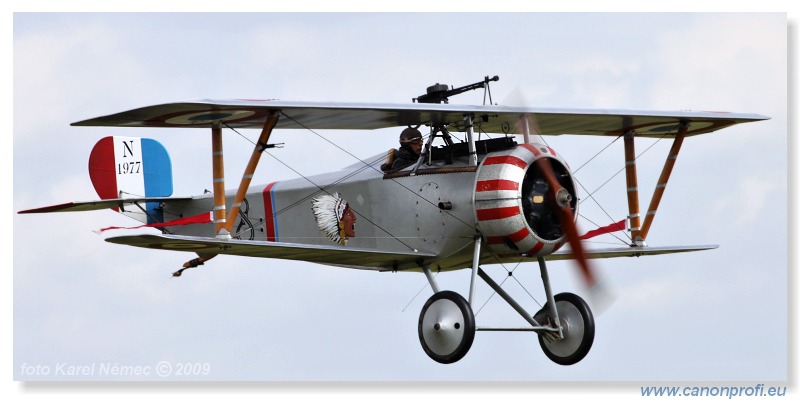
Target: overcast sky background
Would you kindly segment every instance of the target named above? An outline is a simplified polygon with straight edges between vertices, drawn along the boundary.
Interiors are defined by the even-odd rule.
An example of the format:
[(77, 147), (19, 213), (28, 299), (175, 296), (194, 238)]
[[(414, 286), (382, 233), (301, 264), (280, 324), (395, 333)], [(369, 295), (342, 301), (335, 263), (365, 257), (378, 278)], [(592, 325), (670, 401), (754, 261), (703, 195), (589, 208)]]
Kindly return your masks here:
[[(42, 366), (108, 364), (155, 366), (158, 362), (210, 364), (211, 375), (168, 380), (331, 380), (714, 381), (778, 382), (787, 379), (787, 25), (786, 14), (98, 14), (14, 14), (13, 210), (96, 198), (85, 166), (94, 142), (107, 135), (153, 137), (172, 153), (176, 195), (193, 195), (211, 188), (210, 137), (206, 131), (69, 127), (70, 122), (158, 103), (207, 98), (270, 98), (317, 101), (408, 102), (436, 82), (460, 86), (499, 74), (492, 88), (493, 101), (501, 103), (517, 91), (531, 106), (753, 112), (772, 117), (769, 121), (746, 124), (686, 140), (647, 243), (656, 246), (717, 243), (722, 247), (710, 252), (595, 262), (616, 296), (615, 304), (596, 318), (596, 337), (590, 354), (577, 365), (562, 368), (545, 358), (534, 335), (525, 333), (478, 333), (469, 355), (454, 365), (436, 364), (423, 353), (416, 334), (419, 311), (431, 292), (423, 275), (374, 273), (277, 260), (219, 257), (177, 279), (169, 275), (193, 255), (126, 247), (108, 243), (92, 229), (136, 223), (112, 212), (13, 216), (14, 353), (13, 376), (16, 380), (78, 380), (74, 377), (23, 375), (22, 364)], [(287, 146), (272, 153), (306, 176), (358, 162), (309, 132), (279, 130), (271, 139)], [(396, 145), (397, 129), (370, 133), (322, 133), (360, 157), (369, 157)], [(624, 166), (622, 145), (619, 141), (575, 175), (587, 189), (596, 189)], [(545, 139), (576, 168), (610, 143), (612, 139), (565, 136)], [(648, 151), (639, 166), (642, 209), (646, 206), (671, 142), (661, 141)], [(251, 149), (249, 143), (227, 130), (224, 136), (229, 187), (235, 187)], [(595, 195), (615, 221), (626, 216), (624, 175), (618, 175)], [(477, 315), (478, 325), (517, 324), (522, 320), (496, 296)], [(549, 264), (554, 290), (585, 294), (569, 262)], [(295, 178), (291, 170), (266, 156), (253, 183)], [(544, 298), (537, 265), (526, 264), (514, 273), (540, 303)], [(466, 294), (469, 286), (468, 270), (438, 276), (442, 287)], [(539, 306), (511, 279), (508, 290), (532, 312)], [(613, 221), (587, 201), (581, 211), (602, 226)], [(451, 103), (482, 103), (482, 91), (451, 98)], [(162, 380), (157, 375), (138, 377), (84, 377), (80, 380)], [(492, 291), (481, 282), (476, 299), (482, 305)], [(487, 272), (501, 282), (506, 270), (492, 266)], [(641, 152), (654, 141), (639, 141)], [(581, 229), (593, 228), (583, 219)]]

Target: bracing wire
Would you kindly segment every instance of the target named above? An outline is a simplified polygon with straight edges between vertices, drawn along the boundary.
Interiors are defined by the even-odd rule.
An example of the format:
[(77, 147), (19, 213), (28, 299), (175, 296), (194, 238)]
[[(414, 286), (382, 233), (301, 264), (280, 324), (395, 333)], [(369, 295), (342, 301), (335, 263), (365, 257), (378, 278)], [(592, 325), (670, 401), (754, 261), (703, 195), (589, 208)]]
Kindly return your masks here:
[[(269, 156), (277, 161), (316, 187), (323, 192), (328, 193), (326, 188), (316, 183), (309, 178), (290, 166), (290, 165), (286, 163), (272, 154), (264, 151)], [(362, 218), (376, 227), (411, 250), (415, 250), (415, 248), (407, 244), (384, 228), (374, 222), (359, 212), (352, 206), (350, 208)], [(226, 124), (226, 126), (232, 130), (240, 136), (254, 145), (256, 144), (253, 141)], [(361, 161), (370, 166), (369, 164), (359, 159)], [(281, 212), (286, 210), (284, 208)]]
[[(614, 219), (603, 206), (593, 195), (604, 187), (625, 170), (625, 165), (603, 183), (591, 192), (573, 175), (573, 178), (586, 194), (586, 196), (578, 201), (578, 205), (582, 203), (587, 199), (591, 199), (612, 222)], [(608, 144), (596, 153), (571, 173), (575, 174), (598, 156), (605, 151), (618, 140), (623, 136), (617, 136)], [(670, 134), (666, 134), (663, 136), (658, 137), (656, 141), (651, 144), (644, 150), (637, 155), (634, 159), (636, 161), (662, 140)], [(594, 225), (599, 228), (600, 226), (579, 213), (579, 216), (585, 219)], [(627, 245), (629, 243), (612, 234), (616, 238)], [(550, 146), (544, 138), (540, 136), (547, 146)], [(625, 236), (629, 239), (631, 239), (629, 234), (625, 233)]]
[[(335, 147), (349, 155), (360, 162), (365, 164), (366, 168), (370, 168), (382, 174), (384, 173), (380, 169), (375, 167), (374, 164), (370, 164), (359, 158), (334, 142), (333, 142), (302, 123), (287, 115), (283, 112), (280, 113), (287, 118)], [(437, 204), (427, 199), (393, 178), (388, 180), (390, 180), (405, 189), (432, 206), (438, 208)], [(474, 228), (473, 225), (464, 221), (447, 211), (442, 211), (447, 215), (470, 228)]]

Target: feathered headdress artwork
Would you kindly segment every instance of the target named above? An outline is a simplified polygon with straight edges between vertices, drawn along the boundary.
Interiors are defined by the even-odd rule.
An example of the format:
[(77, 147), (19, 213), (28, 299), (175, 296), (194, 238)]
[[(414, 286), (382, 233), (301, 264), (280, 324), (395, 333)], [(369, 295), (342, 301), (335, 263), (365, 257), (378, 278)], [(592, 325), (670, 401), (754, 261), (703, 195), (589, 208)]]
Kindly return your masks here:
[(319, 229), (329, 238), (333, 241), (341, 245), (345, 245), (347, 241), (344, 226), (343, 218), (349, 208), (349, 204), (338, 195), (338, 192), (331, 195), (323, 195), (315, 198), (312, 202), (312, 210), (315, 216)]

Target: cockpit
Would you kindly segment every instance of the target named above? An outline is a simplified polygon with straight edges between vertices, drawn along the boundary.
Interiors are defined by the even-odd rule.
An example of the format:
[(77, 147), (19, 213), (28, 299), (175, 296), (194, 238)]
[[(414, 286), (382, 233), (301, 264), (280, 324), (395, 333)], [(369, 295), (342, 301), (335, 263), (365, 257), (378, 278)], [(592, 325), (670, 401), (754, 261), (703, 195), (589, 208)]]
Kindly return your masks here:
[[(392, 150), (388, 153), (386, 162), (382, 165), (382, 169), (385, 173), (384, 179), (415, 175), (455, 172), (472, 172), (477, 169), (477, 165), (470, 165), (470, 155), (469, 144), (465, 142), (454, 143), (445, 141), (445, 144), (438, 146), (432, 146), (428, 149), (424, 149), (417, 163), (395, 170), (385, 169), (391, 166), (393, 156), (398, 150)], [(489, 153), (514, 148), (517, 144), (513, 137), (501, 137), (499, 138), (475, 141), (475, 153), (479, 162)]]

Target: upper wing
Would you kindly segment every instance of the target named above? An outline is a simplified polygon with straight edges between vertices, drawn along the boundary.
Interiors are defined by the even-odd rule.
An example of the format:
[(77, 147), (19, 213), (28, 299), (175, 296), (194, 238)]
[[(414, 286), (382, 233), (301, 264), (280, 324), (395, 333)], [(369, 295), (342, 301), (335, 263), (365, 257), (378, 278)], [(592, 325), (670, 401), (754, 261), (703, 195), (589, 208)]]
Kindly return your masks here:
[(270, 112), (281, 112), (276, 128), (341, 129), (373, 129), (411, 125), (432, 124), (451, 124), (457, 130), (463, 123), (465, 114), (473, 114), (475, 124), (481, 131), (491, 133), (513, 133), (515, 127), (523, 116), (529, 120), (531, 133), (547, 135), (573, 134), (594, 135), (620, 135), (634, 129), (639, 136), (673, 136), (680, 121), (689, 122), (688, 136), (711, 132), (736, 124), (769, 119), (762, 115), (720, 112), (609, 110), (513, 107), (493, 105), (471, 106), (444, 104), (403, 104), (296, 102), (273, 100), (202, 100), (204, 101), (172, 103), (150, 106), (73, 123), (73, 126), (185, 127), (209, 127), (218, 120), (233, 128), (261, 128)]
[(136, 235), (107, 238), (106, 241), (114, 243), (149, 248), (193, 252), (203, 255), (225, 254), (243, 256), (295, 260), (365, 269), (388, 270), (400, 270), (419, 265), (416, 261), (437, 256), (431, 253), (410, 251), (406, 253), (335, 246), (311, 245), (277, 242), (232, 240), (220, 240), (206, 237), (171, 235)]

